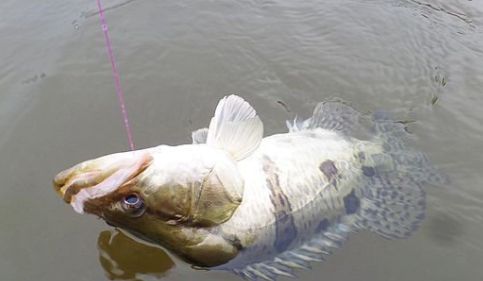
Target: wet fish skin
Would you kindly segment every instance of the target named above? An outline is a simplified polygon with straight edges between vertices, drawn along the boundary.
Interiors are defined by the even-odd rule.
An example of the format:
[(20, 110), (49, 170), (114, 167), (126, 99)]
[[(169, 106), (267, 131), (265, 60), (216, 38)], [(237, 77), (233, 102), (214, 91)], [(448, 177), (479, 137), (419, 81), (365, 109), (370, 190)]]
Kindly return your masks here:
[(54, 178), (54, 187), (58, 194), (79, 213), (90, 213), (147, 241), (161, 245), (195, 266), (232, 271), (245, 278), (273, 280), (280, 276), (292, 276), (296, 268), (310, 268), (310, 262), (323, 260), (342, 244), (353, 230), (368, 229), (388, 238), (405, 238), (415, 231), (424, 219), (425, 197), (422, 185), (428, 183), (440, 183), (438, 173), (429, 163), (424, 155), (407, 147), (404, 142), (405, 131), (400, 124), (380, 115), (374, 116), (372, 134), (366, 141), (351, 136), (352, 130), (360, 125), (361, 115), (346, 104), (333, 102), (321, 103), (315, 108), (313, 116), (307, 120), (288, 122), (289, 132), (263, 138), (263, 125), (253, 108), (240, 97), (232, 95), (224, 98), (219, 102), (209, 127), (192, 132), (193, 144), (174, 146), (162, 145), (137, 151), (113, 154), (84, 162), (60, 173)]

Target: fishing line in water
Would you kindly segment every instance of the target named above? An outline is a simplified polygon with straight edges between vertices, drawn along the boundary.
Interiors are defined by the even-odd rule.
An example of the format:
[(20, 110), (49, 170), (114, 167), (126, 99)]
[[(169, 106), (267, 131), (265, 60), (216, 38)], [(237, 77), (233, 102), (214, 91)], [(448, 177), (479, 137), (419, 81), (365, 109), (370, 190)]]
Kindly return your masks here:
[(104, 11), (101, 4), (101, 0), (96, 0), (98, 8), (101, 26), (104, 34), (105, 44), (109, 59), (111, 64), (112, 74), (114, 79), (116, 94), (118, 98), (119, 102), (120, 109), (122, 114), (124, 126), (126, 131), (129, 143), (130, 149), (134, 150), (135, 148), (129, 122), (127, 110), (125, 104), (123, 91), (121, 86), (120, 77), (118, 70), (116, 65), (111, 42), (108, 30), (107, 22), (105, 18)]

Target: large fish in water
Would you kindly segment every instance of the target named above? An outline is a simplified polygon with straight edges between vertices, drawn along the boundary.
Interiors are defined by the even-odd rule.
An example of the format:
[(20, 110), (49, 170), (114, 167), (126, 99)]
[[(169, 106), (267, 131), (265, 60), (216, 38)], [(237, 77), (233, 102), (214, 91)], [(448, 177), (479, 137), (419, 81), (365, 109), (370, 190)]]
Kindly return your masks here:
[(408, 148), (404, 141), (406, 133), (402, 124), (390, 120), (382, 115), (371, 116), (367, 140), (352, 137), (353, 130), (362, 127), (363, 116), (351, 107), (339, 102), (320, 103), (315, 109), (312, 117), (304, 121), (288, 123), (289, 133), (273, 135), (263, 138), (263, 125), (253, 108), (240, 97), (232, 95), (224, 98), (219, 102), (208, 128), (193, 132), (193, 144), (174, 146), (162, 145), (145, 149), (114, 154), (83, 162), (58, 174), (54, 180), (55, 190), (77, 212), (97, 215), (107, 222), (151, 243), (160, 245), (190, 263), (200, 267), (232, 271), (249, 280), (273, 280), (280, 276), (293, 276), (294, 269), (310, 267), (310, 262), (322, 260), (346, 240), (350, 232), (367, 229), (387, 238), (406, 238), (420, 226), (425, 214), (425, 194), (422, 188), (424, 184), (441, 184), (445, 180), (430, 164), (424, 155)]

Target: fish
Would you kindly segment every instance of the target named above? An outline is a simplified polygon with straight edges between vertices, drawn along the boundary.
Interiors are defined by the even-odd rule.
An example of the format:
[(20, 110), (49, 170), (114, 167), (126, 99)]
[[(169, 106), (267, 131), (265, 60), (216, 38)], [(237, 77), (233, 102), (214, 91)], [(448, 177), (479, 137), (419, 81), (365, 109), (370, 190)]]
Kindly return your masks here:
[[(78, 213), (98, 216), (108, 224), (123, 230), (146, 242), (159, 245), (178, 257), (198, 268), (229, 271), (247, 280), (275, 280), (281, 276), (295, 277), (298, 270), (311, 268), (311, 263), (322, 261), (343, 245), (351, 233), (368, 230), (388, 239), (406, 239), (421, 226), (425, 216), (426, 202), (424, 185), (446, 185), (447, 177), (432, 166), (426, 155), (409, 147), (404, 123), (392, 121), (389, 114), (377, 112), (369, 116), (362, 114), (346, 103), (335, 101), (320, 102), (315, 108), (311, 117), (305, 120), (287, 121), (288, 132), (263, 137), (263, 123), (252, 106), (238, 95), (229, 95), (220, 100), (207, 127), (192, 132), (193, 143), (173, 146), (164, 145), (112, 154), (82, 162), (57, 174), (53, 181), (55, 192)], [(354, 132), (363, 128), (365, 137), (355, 137)]]

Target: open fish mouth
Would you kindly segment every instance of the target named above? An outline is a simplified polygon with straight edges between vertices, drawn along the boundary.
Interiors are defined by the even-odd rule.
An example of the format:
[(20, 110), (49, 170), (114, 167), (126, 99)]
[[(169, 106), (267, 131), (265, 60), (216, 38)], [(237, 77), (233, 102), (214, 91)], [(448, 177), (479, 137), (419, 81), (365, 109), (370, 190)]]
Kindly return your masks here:
[(116, 190), (134, 178), (141, 173), (148, 167), (152, 160), (152, 156), (145, 151), (134, 151), (109, 155), (80, 163), (57, 174), (53, 181), (54, 189), (65, 202), (71, 204), (77, 212), (83, 213), (83, 202), (88, 199), (97, 198), (104, 196)]

